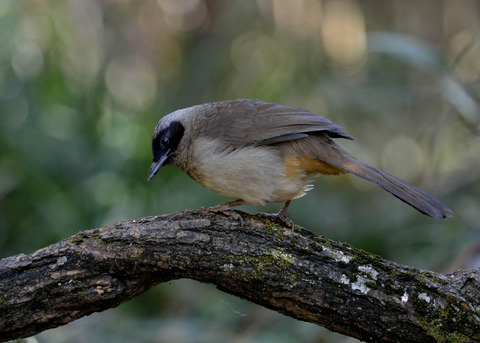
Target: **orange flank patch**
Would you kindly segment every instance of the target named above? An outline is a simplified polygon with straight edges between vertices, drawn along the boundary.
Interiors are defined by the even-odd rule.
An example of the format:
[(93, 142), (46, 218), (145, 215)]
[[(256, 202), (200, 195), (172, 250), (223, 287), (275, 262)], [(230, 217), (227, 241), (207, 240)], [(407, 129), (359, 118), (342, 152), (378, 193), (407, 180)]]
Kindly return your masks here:
[(297, 177), (299, 174), (306, 173), (308, 178), (309, 177), (319, 173), (326, 175), (337, 175), (346, 172), (317, 159), (308, 157), (292, 156), (287, 156), (284, 160), (284, 169), (286, 177), (291, 177), (289, 178)]

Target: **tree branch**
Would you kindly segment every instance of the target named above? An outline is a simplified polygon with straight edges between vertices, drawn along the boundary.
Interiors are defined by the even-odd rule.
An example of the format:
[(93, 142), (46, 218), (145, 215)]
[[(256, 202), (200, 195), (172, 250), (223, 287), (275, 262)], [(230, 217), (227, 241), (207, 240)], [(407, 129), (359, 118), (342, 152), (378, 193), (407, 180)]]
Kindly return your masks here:
[(242, 219), (209, 214), (204, 211), (186, 211), (168, 215), (120, 222), (113, 226), (85, 231), (28, 255), (13, 256), (0, 261), (0, 341), (30, 336), (50, 328), (59, 326), (91, 313), (115, 307), (159, 283), (180, 278), (188, 278), (216, 285), (220, 290), (240, 297), (300, 320), (316, 323), (330, 329), (365, 341), (386, 342), (425, 342), (480, 341), (480, 270), (459, 271), (452, 274), (440, 274), (395, 264), (347, 245), (319, 237), (303, 229), (289, 230), (263, 217), (241, 213)]

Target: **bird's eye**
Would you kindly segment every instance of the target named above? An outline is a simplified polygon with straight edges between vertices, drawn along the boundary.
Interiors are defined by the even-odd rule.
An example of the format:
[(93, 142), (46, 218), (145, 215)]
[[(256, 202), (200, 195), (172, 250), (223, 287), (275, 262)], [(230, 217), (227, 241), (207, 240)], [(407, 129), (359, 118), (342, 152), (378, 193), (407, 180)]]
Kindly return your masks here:
[(167, 146), (169, 144), (169, 140), (168, 137), (163, 137), (160, 142), (162, 146)]

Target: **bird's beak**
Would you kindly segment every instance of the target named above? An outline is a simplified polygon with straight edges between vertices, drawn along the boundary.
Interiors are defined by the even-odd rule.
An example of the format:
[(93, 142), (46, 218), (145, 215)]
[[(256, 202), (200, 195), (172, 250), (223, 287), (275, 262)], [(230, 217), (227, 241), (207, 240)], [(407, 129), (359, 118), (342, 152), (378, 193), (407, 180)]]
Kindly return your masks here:
[(150, 181), (156, 174), (164, 165), (165, 162), (169, 156), (170, 150), (168, 150), (165, 154), (161, 156), (161, 157), (158, 162), (153, 162), (148, 172), (147, 179), (147, 181)]

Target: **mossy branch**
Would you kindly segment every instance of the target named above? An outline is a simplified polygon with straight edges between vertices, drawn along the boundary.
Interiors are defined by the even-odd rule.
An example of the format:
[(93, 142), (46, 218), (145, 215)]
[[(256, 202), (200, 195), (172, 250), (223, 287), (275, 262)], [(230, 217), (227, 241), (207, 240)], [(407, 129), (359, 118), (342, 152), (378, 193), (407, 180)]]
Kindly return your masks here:
[(395, 264), (347, 245), (319, 237), (303, 229), (289, 230), (265, 218), (241, 213), (241, 219), (199, 211), (185, 211), (169, 215), (119, 222), (113, 226), (83, 232), (28, 255), (22, 254), (0, 260), (0, 341), (30, 336), (50, 328), (59, 326), (91, 313), (115, 307), (159, 283), (180, 278), (188, 278), (216, 285), (220, 290), (240, 297), (300, 320), (312, 322), (330, 329), (365, 341), (386, 342), (465, 342), (480, 341), (480, 270), (459, 271), (452, 274), (440, 274)]

